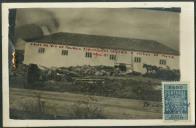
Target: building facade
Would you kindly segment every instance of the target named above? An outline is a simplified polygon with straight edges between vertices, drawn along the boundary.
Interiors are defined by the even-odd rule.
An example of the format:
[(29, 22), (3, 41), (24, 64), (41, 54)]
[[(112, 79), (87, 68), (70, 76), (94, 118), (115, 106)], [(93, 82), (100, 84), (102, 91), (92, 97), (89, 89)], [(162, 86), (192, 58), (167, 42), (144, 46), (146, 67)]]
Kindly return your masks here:
[[(179, 69), (179, 54), (175, 51), (162, 45), (160, 46), (165, 50), (159, 50), (161, 48), (157, 47), (151, 45), (155, 44), (157, 45), (154, 41), (153, 44), (149, 44), (151, 48), (146, 44), (144, 45), (148, 47), (141, 46), (141, 43), (137, 46), (138, 40), (130, 40), (125, 44), (128, 44), (127, 47), (119, 48), (121, 44), (127, 46), (122, 43), (124, 38), (110, 37), (106, 37), (106, 42), (102, 42), (104, 46), (100, 44), (98, 45), (99, 40), (98, 39), (103, 37), (96, 36), (96, 37), (90, 35), (77, 34), (61, 33), (59, 37), (58, 33), (54, 38), (54, 35), (45, 37), (38, 40), (30, 41), (25, 45), (24, 64), (36, 64), (47, 67), (61, 67), (80, 66), (87, 65), (96, 66), (100, 65), (109, 66), (113, 66), (119, 64), (125, 64), (128, 70), (143, 73), (147, 72), (143, 65), (146, 64), (159, 67), (174, 69)], [(67, 34), (73, 38), (74, 38), (73, 42), (78, 42), (76, 43), (72, 43), (72, 39), (68, 40), (65, 40), (70, 39), (62, 36)], [(91, 42), (85, 43), (88, 41), (93, 41), (93, 37), (96, 41), (91, 44)], [(85, 39), (86, 36), (91, 39)], [(110, 45), (104, 45), (108, 42)], [(116, 42), (116, 38), (120, 40)], [(114, 44), (111, 46), (113, 40)], [(81, 41), (84, 40), (85, 44)], [(131, 42), (130, 45), (129, 47), (129, 41)], [(76, 38), (80, 38), (77, 41)], [(155, 47), (155, 50), (151, 49)], [(147, 42), (142, 42), (143, 43), (149, 43)], [(102, 39), (99, 41), (104, 41)], [(60, 41), (57, 39), (61, 39)], [(156, 51), (157, 49), (160, 51)]]

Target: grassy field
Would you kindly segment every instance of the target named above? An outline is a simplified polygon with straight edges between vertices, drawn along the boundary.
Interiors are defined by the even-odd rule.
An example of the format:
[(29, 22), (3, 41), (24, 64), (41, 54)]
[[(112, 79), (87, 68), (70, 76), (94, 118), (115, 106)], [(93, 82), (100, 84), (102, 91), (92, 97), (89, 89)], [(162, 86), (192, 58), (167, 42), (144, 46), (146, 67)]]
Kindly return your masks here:
[(80, 94), (93, 95), (110, 97), (123, 98), (134, 99), (156, 101), (161, 101), (161, 90), (155, 88), (160, 87), (161, 83), (160, 80), (156, 79), (149, 78), (141, 76), (125, 77), (108, 77), (104, 76), (102, 77), (86, 77), (86, 79), (101, 79), (105, 82), (103, 83), (85, 83), (87, 82), (80, 83), (64, 81), (56, 81), (52, 80), (46, 81), (39, 81), (27, 86), (25, 82), (21, 79), (21, 83), (19, 79), (15, 78), (17, 81), (12, 80), (10, 84), (11, 87), (16, 87), (33, 89), (40, 90), (54, 91), (61, 92), (70, 92)]
[(10, 88), (10, 102), (11, 118), (16, 119), (60, 119), (58, 118), (67, 119), (157, 119), (161, 118), (162, 108), (161, 102), (148, 101), (148, 102), (141, 100), (137, 100), (121, 98), (116, 98), (100, 96), (96, 96), (88, 95), (78, 94), (63, 92), (46, 91), (40, 90), (28, 89)]

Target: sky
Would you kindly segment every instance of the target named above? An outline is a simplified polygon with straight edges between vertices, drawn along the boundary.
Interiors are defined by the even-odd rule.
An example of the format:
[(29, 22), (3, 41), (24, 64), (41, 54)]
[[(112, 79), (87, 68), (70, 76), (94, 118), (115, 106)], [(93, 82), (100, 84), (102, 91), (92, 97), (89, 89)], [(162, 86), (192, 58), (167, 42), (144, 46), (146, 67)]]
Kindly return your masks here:
[(64, 8), (60, 9), (18, 9), (16, 15), (16, 27), (23, 26), (27, 24), (37, 24), (41, 26), (46, 26), (50, 32), (47, 33), (66, 32), (79, 33), (99, 35), (103, 35), (123, 37), (143, 39), (155, 40), (172, 48), (178, 51), (179, 47), (179, 23), (180, 13), (176, 12), (161, 11), (145, 9), (123, 8), (85, 8), (87, 9), (81, 8)]

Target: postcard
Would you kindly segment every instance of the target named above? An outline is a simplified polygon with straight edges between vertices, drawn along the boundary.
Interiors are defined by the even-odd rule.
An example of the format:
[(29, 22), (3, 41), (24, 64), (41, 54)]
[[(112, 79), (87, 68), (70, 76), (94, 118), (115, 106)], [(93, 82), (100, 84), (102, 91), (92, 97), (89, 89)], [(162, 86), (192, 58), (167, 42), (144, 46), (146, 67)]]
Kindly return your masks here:
[(194, 53), (194, 4), (190, 2), (115, 2), (109, 3), (105, 2), (87, 3), (6, 3), (2, 5), (3, 17), (3, 29), (2, 31), (3, 55), (3, 122), (5, 127), (56, 126), (138, 126), (161, 125), (191, 125), (195, 124), (195, 108)]

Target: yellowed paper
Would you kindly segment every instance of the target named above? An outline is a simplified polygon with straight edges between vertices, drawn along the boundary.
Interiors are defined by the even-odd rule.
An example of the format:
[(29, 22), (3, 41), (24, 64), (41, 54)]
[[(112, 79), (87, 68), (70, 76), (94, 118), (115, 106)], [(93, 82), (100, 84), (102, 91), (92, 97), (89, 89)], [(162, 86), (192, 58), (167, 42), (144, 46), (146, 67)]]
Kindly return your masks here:
[(5, 127), (54, 126), (139, 126), (162, 125), (191, 125), (195, 123), (195, 112), (194, 49), (194, 4), (190, 2), (115, 2), (108, 3), (98, 2), (96, 3), (7, 3), (3, 4), (3, 32), (2, 36), (3, 48), (3, 123)]

